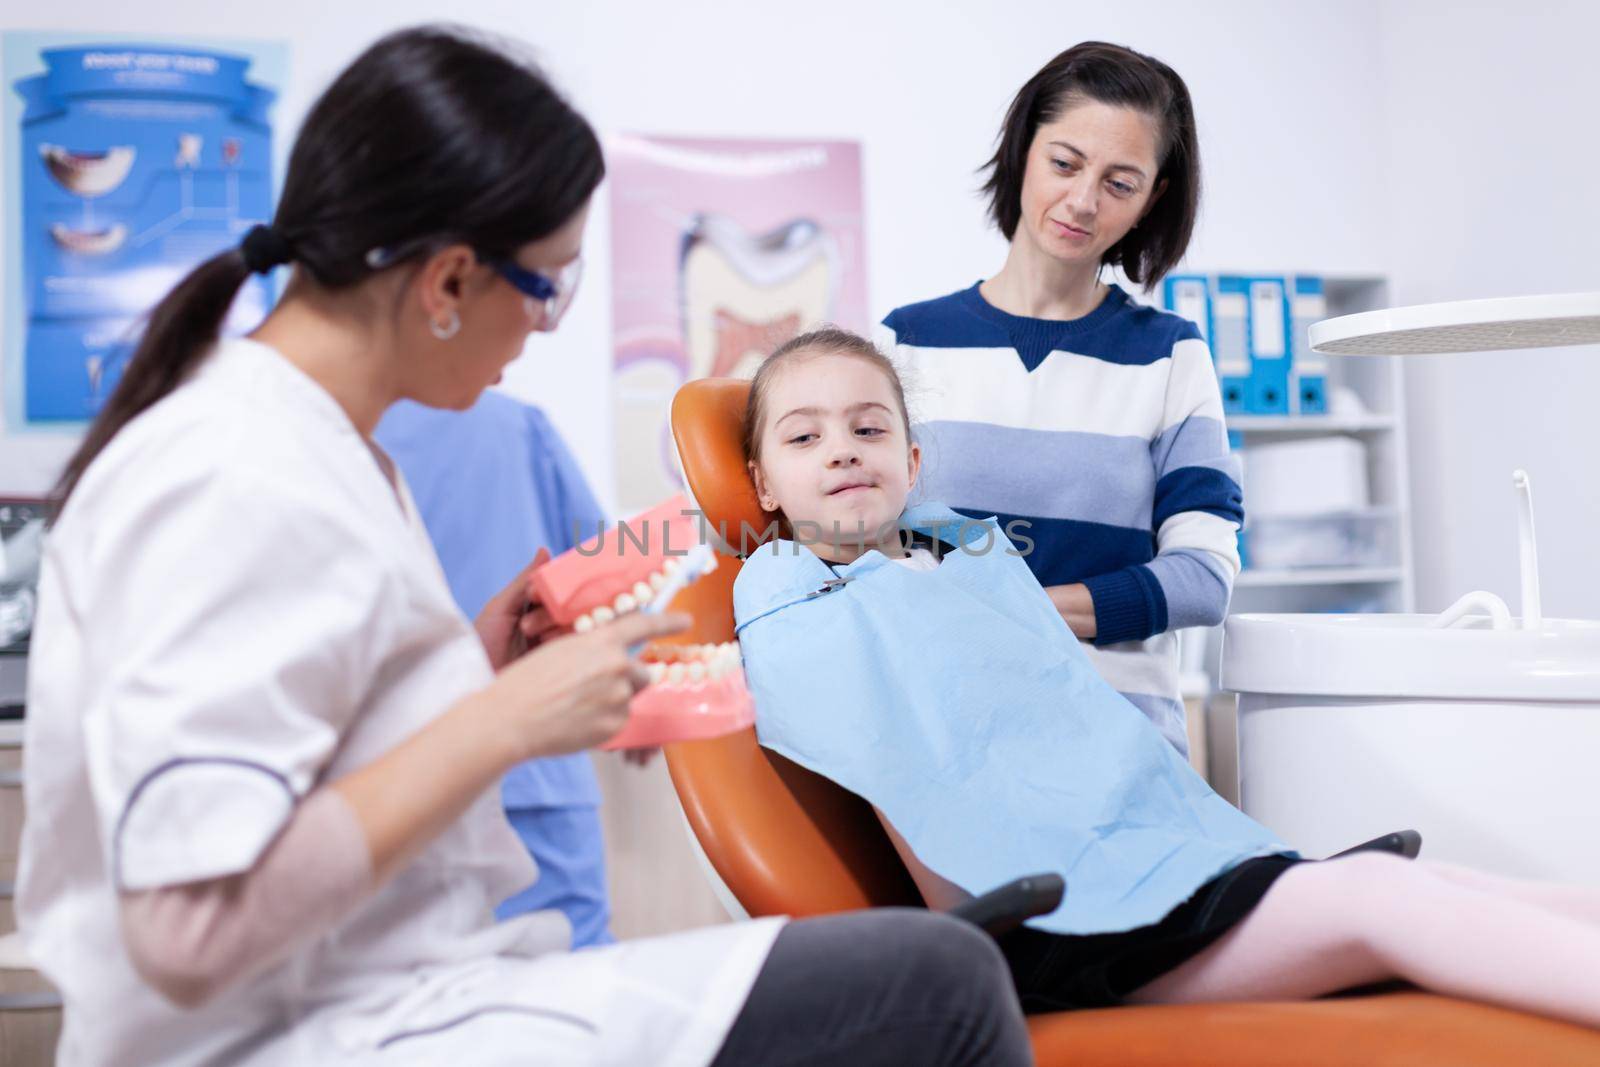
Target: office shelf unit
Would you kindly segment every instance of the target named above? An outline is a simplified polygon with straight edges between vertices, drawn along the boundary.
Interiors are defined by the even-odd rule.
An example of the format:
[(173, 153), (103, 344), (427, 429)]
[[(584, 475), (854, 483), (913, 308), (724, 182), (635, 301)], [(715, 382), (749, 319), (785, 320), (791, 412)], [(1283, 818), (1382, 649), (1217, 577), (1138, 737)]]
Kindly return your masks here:
[[(1233, 415), (1226, 421), (1246, 456), (1244, 494), (1248, 533), (1251, 498), (1248, 452), (1253, 445), (1340, 435), (1355, 438), (1364, 446), (1370, 505), (1360, 513), (1367, 521), (1385, 524), (1383, 540), (1390, 555), (1365, 566), (1306, 566), (1287, 569), (1246, 567), (1236, 580), (1230, 612), (1409, 612), (1414, 610), (1414, 581), (1404, 387), (1401, 365), (1393, 358), (1329, 359), (1326, 378), (1331, 414), (1272, 416)], [(1223, 628), (1185, 630), (1179, 635), (1184, 665), (1182, 680), (1190, 715), (1200, 714), (1206, 722), (1195, 725), (1209, 749), (1206, 772), (1221, 795), (1237, 801), (1236, 731), (1232, 698), (1219, 692), (1218, 675)], [(1328, 318), (1388, 306), (1388, 287), (1385, 278), (1374, 276), (1322, 276)], [(1345, 402), (1353, 395), (1361, 410), (1348, 410)]]

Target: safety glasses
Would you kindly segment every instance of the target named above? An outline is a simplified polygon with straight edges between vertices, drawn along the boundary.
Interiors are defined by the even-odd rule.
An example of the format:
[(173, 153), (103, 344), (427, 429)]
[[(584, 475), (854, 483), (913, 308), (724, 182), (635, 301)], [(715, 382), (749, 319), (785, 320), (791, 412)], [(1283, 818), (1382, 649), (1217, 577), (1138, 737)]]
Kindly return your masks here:
[(583, 262), (580, 256), (561, 268), (553, 279), (542, 273), (526, 270), (510, 260), (496, 260), (490, 264), (507, 282), (530, 299), (541, 302), (544, 313), (543, 320), (538, 329), (543, 332), (553, 331), (571, 303), (582, 275)]

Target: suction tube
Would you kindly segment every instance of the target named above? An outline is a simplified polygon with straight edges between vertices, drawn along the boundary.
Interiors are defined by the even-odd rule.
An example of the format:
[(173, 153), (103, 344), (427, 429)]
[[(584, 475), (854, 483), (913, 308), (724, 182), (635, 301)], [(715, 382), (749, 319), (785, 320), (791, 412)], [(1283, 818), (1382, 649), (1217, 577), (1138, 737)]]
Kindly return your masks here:
[(1522, 628), (1526, 630), (1542, 629), (1542, 612), (1530, 477), (1525, 470), (1518, 469), (1513, 472), (1513, 483), (1518, 495), (1519, 543), (1519, 557), (1521, 586)]

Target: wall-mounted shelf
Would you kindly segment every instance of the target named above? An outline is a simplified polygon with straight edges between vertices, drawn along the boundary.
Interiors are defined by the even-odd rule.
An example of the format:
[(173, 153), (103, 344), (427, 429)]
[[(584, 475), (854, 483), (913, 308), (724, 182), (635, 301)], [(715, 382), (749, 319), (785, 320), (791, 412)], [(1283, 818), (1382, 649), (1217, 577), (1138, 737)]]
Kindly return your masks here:
[(1226, 420), (1228, 429), (1248, 433), (1312, 435), (1335, 433), (1375, 433), (1393, 431), (1397, 425), (1395, 416), (1387, 414), (1367, 414), (1352, 416), (1265, 416), (1233, 415)]
[(1406, 571), (1400, 567), (1380, 567), (1340, 568), (1330, 567), (1271, 570), (1243, 570), (1235, 581), (1235, 589), (1295, 586), (1382, 584), (1404, 582)]

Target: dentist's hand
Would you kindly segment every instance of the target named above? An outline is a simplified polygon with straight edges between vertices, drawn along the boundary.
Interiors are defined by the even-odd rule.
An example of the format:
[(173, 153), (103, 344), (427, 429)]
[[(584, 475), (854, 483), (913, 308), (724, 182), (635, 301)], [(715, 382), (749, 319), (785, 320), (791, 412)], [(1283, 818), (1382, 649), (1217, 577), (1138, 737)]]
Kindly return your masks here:
[(513, 661), (557, 635), (561, 631), (546, 609), (532, 596), (529, 577), (533, 571), (551, 558), (548, 549), (541, 548), (527, 567), (484, 606), (474, 624), (488, 655), (492, 667), (497, 673)]
[(549, 639), (502, 670), (482, 696), (490, 703), (491, 721), (509, 731), (509, 741), (519, 760), (581, 751), (598, 745), (616, 734), (627, 722), (629, 700), (649, 682), (645, 667), (626, 653), (630, 645), (681, 632), (692, 624), (692, 617), (681, 613), (654, 615), (636, 612), (587, 633)]

